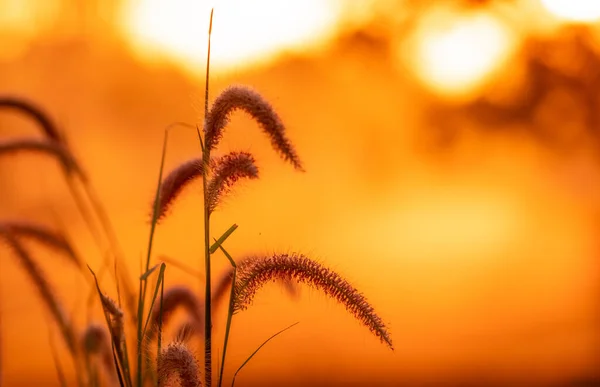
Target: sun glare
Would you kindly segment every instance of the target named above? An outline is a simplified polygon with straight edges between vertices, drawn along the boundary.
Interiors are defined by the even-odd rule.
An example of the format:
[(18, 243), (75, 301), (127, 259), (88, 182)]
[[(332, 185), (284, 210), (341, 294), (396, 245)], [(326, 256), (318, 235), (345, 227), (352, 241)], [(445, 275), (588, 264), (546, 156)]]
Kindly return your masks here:
[(139, 0), (130, 2), (124, 9), (122, 26), (125, 30), (125, 34), (138, 52), (150, 58), (158, 53), (174, 58), (190, 68), (200, 72), (206, 57), (208, 22), (211, 6), (215, 5), (211, 53), (211, 60), (215, 65), (215, 71), (225, 70), (232, 67), (246, 66), (268, 60), (283, 50), (292, 50), (320, 44), (335, 32), (336, 24), (341, 9), (339, 1), (308, 0), (296, 1), (266, 0), (225, 0), (215, 1), (213, 5), (206, 1), (190, 0)]
[(558, 18), (570, 21), (579, 22), (592, 22), (600, 20), (600, 1), (596, 0), (541, 0), (543, 7)]
[(480, 87), (494, 74), (500, 69), (508, 58), (515, 44), (515, 40), (508, 28), (498, 19), (488, 12), (480, 11), (476, 13), (462, 14), (446, 12), (434, 12), (426, 17), (418, 28), (412, 43), (412, 47), (408, 52), (408, 58), (418, 77), (427, 87), (441, 94), (456, 97), (470, 95)]

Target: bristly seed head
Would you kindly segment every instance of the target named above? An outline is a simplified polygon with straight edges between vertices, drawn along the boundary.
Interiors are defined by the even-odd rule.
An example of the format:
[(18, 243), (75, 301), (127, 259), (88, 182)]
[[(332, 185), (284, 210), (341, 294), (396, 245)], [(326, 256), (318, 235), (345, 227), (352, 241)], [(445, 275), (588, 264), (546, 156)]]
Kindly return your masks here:
[(15, 138), (0, 140), (0, 155), (7, 154), (11, 154), (21, 152), (34, 152), (45, 153), (58, 159), (66, 172), (75, 172), (85, 179), (85, 175), (73, 156), (66, 147), (63, 146), (62, 143), (47, 139), (41, 139), (27, 137), (23, 138)]
[(104, 311), (109, 315), (110, 319), (111, 329), (111, 333), (113, 336), (113, 341), (116, 343), (120, 343), (124, 338), (125, 333), (124, 328), (124, 315), (123, 311), (119, 306), (117, 302), (105, 294), (100, 293), (101, 303)]
[(177, 329), (175, 333), (175, 342), (188, 342), (192, 337), (196, 335), (203, 336), (205, 332), (199, 331), (199, 327), (197, 323), (192, 320), (194, 319), (188, 319), (182, 323)]
[(84, 354), (96, 356), (100, 358), (106, 372), (113, 382), (112, 386), (118, 384), (117, 378), (110, 338), (106, 329), (103, 325), (95, 323), (90, 323), (83, 332), (81, 338), (81, 345)]
[(301, 283), (305, 283), (323, 292), (345, 306), (344, 307), (383, 342), (393, 349), (391, 338), (381, 318), (375, 313), (374, 309), (364, 296), (346, 280), (336, 273), (301, 254), (281, 254), (268, 257), (260, 258), (254, 257), (238, 263), (237, 275), (238, 279), (235, 285), (234, 311), (238, 312), (246, 309), (250, 306), (257, 291), (265, 284), (276, 279), (285, 280), (293, 280)]
[[(216, 282), (216, 284), (213, 288), (212, 293), (212, 307), (215, 311), (222, 303), (231, 287), (231, 283), (233, 278), (233, 268), (227, 268)], [(276, 280), (280, 283), (283, 288), (292, 299), (296, 299), (299, 295), (300, 292), (299, 285), (290, 279), (281, 279), (277, 278)], [(246, 264), (246, 260), (251, 260), (254, 258), (245, 258), (247, 259), (237, 262), (238, 266)]]
[(258, 169), (255, 163), (255, 159), (250, 153), (244, 152), (232, 152), (211, 161), (211, 170), (212, 178), (208, 185), (207, 192), (209, 213), (213, 212), (219, 204), (224, 194), (231, 190), (235, 183), (242, 178), (254, 179), (258, 178)]
[(5, 96), (0, 96), (0, 109), (13, 109), (31, 117), (33, 119), (39, 124), (46, 137), (57, 142), (62, 142), (63, 140), (54, 123), (50, 119), (47, 114), (31, 102), (17, 97)]
[(297, 170), (303, 170), (301, 162), (293, 146), (290, 141), (285, 135), (285, 128), (280, 118), (269, 103), (259, 94), (255, 91), (247, 87), (241, 86), (231, 86), (222, 92), (215, 100), (205, 120), (204, 132), (205, 138), (205, 151), (210, 152), (217, 146), (229, 121), (230, 114), (239, 109), (244, 111), (253, 117), (270, 139), (273, 147), (280, 154), (284, 160), (289, 161)]
[(0, 228), (0, 238), (4, 239), (15, 254), (38, 291), (47, 308), (48, 308), (59, 327), (66, 343), (71, 353), (74, 354), (77, 352), (76, 339), (72, 324), (64, 310), (62, 305), (56, 296), (44, 273), (28, 252), (17, 239), (11, 233), (4, 229)]
[[(187, 185), (196, 179), (201, 178), (203, 173), (203, 164), (201, 159), (196, 158), (185, 162), (169, 173), (163, 180), (160, 187), (159, 194), (157, 212), (157, 220), (163, 219), (166, 215), (168, 210), (172, 204)], [(152, 208), (154, 208), (154, 201), (152, 204)]]
[(202, 332), (204, 328), (204, 323), (203, 304), (192, 290), (185, 286), (173, 286), (164, 290), (164, 295), (162, 299), (158, 299), (153, 308), (150, 322), (152, 326), (157, 326), (160, 321), (161, 303), (162, 301), (162, 319), (163, 325), (165, 325), (176, 309), (181, 306), (185, 308), (191, 320), (196, 326), (198, 332)]
[(189, 349), (184, 343), (179, 342), (169, 343), (167, 347), (162, 349), (158, 361), (158, 386), (162, 387), (173, 384), (174, 377), (179, 379), (179, 384), (183, 387), (197, 387), (201, 386), (199, 365), (196, 359)]
[(94, 323), (90, 323), (83, 332), (81, 340), (82, 348), (86, 353), (95, 354), (101, 354), (104, 349), (106, 345), (110, 346), (110, 341), (108, 340), (108, 336), (106, 328), (100, 324)]
[(42, 225), (26, 222), (13, 220), (15, 221), (6, 221), (0, 222), (0, 228), (5, 230), (18, 238), (30, 238), (50, 248), (62, 253), (71, 260), (73, 264), (80, 268), (83, 268), (83, 262), (77, 254), (74, 249), (65, 236)]

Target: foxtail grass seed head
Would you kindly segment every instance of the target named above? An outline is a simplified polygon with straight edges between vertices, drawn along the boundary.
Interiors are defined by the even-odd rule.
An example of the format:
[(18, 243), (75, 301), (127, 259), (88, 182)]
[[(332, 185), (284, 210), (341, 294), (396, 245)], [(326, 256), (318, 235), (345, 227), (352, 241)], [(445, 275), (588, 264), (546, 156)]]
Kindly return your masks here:
[(71, 323), (63, 307), (46, 278), (45, 274), (28, 252), (16, 238), (9, 232), (0, 228), (0, 236), (14, 252), (20, 263), (36, 288), (44, 303), (49, 310), (60, 329), (63, 337), (71, 353), (75, 354), (77, 351), (75, 334)]
[(65, 236), (48, 228), (45, 226), (28, 222), (13, 220), (15, 221), (6, 221), (0, 222), (0, 229), (3, 229), (9, 232), (14, 236), (18, 238), (25, 238), (34, 240), (46, 246), (63, 254), (75, 265), (81, 269), (83, 266), (83, 262), (77, 254), (72, 246)]
[(83, 332), (81, 341), (84, 352), (92, 354), (100, 354), (103, 350), (106, 345), (109, 345), (107, 329), (103, 325), (95, 323), (90, 323)]
[[(212, 292), (212, 303), (213, 309), (217, 309), (225, 299), (231, 286), (233, 275), (233, 268), (227, 268), (221, 275), (218, 280), (217, 280)], [(279, 282), (284, 289), (292, 299), (297, 299), (300, 293), (300, 289), (298, 284), (292, 280), (287, 278), (285, 279), (276, 279), (275, 281)], [(239, 261), (238, 265), (243, 265), (248, 258), (245, 260)]]
[(113, 355), (111, 343), (107, 329), (103, 325), (96, 323), (90, 323), (83, 332), (81, 338), (81, 344), (83, 353), (99, 358), (106, 373), (114, 384), (112, 385), (117, 385), (118, 376), (116, 374), (116, 369), (113, 359)]
[[(185, 162), (180, 165), (168, 174), (161, 183), (159, 192), (157, 218), (159, 220), (163, 219), (171, 206), (186, 186), (195, 180), (202, 177), (203, 171), (203, 164), (201, 159), (196, 158)], [(152, 208), (154, 208), (154, 201), (152, 204)]]
[(173, 342), (161, 350), (158, 361), (158, 386), (162, 387), (171, 385), (178, 380), (181, 387), (200, 387), (201, 385), (199, 365), (195, 357), (186, 345), (180, 342)]
[(175, 342), (187, 342), (194, 336), (198, 335), (202, 336), (204, 333), (197, 323), (192, 319), (188, 319), (182, 323), (177, 329), (175, 333)]
[(227, 268), (220, 276), (213, 288), (211, 297), (212, 299), (212, 307), (215, 311), (222, 303), (225, 299), (231, 286), (232, 279), (233, 273), (233, 268)]
[(67, 172), (75, 172), (83, 177), (84, 175), (83, 171), (77, 163), (75, 159), (68, 149), (58, 142), (46, 139), (41, 139), (26, 137), (22, 138), (13, 138), (0, 140), (0, 156), (14, 154), (22, 152), (33, 152), (50, 155), (58, 160)]
[(380, 317), (375, 313), (374, 309), (364, 296), (347, 281), (338, 274), (301, 254), (280, 254), (262, 258), (257, 257), (248, 259), (238, 264), (236, 285), (235, 286), (234, 311), (238, 312), (246, 309), (250, 306), (257, 291), (265, 284), (276, 279), (285, 280), (293, 280), (301, 283), (305, 283), (323, 292), (343, 305), (357, 319), (383, 342), (393, 349), (391, 338), (385, 325)]
[(222, 92), (215, 100), (205, 120), (204, 132), (205, 138), (205, 150), (209, 152), (216, 148), (223, 135), (225, 128), (229, 122), (229, 118), (232, 113), (237, 110), (242, 110), (249, 114), (259, 125), (269, 138), (273, 147), (280, 155), (284, 160), (289, 161), (297, 170), (303, 170), (301, 162), (292, 144), (285, 134), (285, 128), (280, 118), (270, 104), (259, 94), (255, 91), (245, 86), (231, 86)]
[(212, 178), (209, 183), (207, 191), (209, 212), (213, 212), (219, 204), (223, 196), (232, 189), (235, 183), (242, 178), (254, 179), (258, 178), (258, 169), (255, 163), (255, 159), (250, 153), (244, 152), (232, 152), (212, 161), (211, 166), (211, 170)]
[(61, 142), (62, 138), (55, 124), (50, 120), (49, 116), (32, 102), (21, 98), (9, 96), (0, 96), (0, 109), (5, 109), (14, 110), (29, 116), (37, 122), (47, 138), (57, 142)]
[(124, 339), (125, 335), (124, 326), (124, 315), (123, 311), (119, 306), (116, 301), (111, 298), (105, 294), (100, 294), (101, 299), (101, 303), (104, 310), (110, 317), (113, 339), (116, 343), (120, 343)]
[[(199, 331), (203, 331), (204, 327), (204, 323), (203, 304), (192, 290), (185, 286), (173, 286), (164, 290), (164, 295), (162, 299), (162, 322), (164, 327), (175, 310), (179, 307), (183, 307), (187, 312), (193, 323), (195, 324)], [(153, 326), (157, 326), (160, 321), (160, 313), (161, 303), (158, 299), (152, 310), (151, 323)]]

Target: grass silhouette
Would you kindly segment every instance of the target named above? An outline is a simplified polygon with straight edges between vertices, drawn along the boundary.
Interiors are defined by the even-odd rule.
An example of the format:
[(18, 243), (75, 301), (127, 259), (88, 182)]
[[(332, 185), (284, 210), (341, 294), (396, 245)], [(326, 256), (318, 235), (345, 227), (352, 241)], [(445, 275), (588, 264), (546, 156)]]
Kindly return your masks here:
[[(109, 219), (81, 165), (77, 162), (65, 138), (46, 114), (31, 102), (12, 97), (0, 98), (0, 109), (15, 109), (33, 119), (41, 126), (44, 136), (2, 140), (0, 144), (0, 154), (9, 156), (19, 152), (41, 152), (55, 158), (61, 165), (70, 190), (101, 252), (108, 251), (111, 258), (104, 261), (98, 275), (90, 268), (94, 281), (92, 300), (99, 299), (107, 324), (88, 323), (83, 329), (76, 327), (65, 313), (48, 280), (24, 245), (28, 241), (35, 241), (66, 257), (86, 276), (84, 263), (66, 237), (44, 226), (21, 221), (0, 221), (0, 238), (22, 265), (52, 316), (72, 357), (79, 386), (116, 385), (129, 387), (151, 385), (166, 386), (177, 380), (183, 386), (213, 386), (212, 313), (229, 292), (227, 322), (217, 384), (222, 386), (232, 317), (249, 307), (258, 291), (265, 283), (277, 280), (294, 295), (294, 284), (306, 284), (324, 293), (342, 305), (388, 347), (393, 349), (391, 337), (382, 319), (363, 295), (339, 274), (301, 253), (279, 254), (264, 257), (250, 256), (236, 261), (223, 246), (238, 226), (233, 226), (216, 239), (211, 234), (210, 223), (224, 197), (243, 179), (259, 179), (259, 169), (252, 153), (236, 151), (218, 155), (220, 142), (225, 134), (231, 114), (238, 111), (248, 113), (269, 139), (274, 150), (297, 171), (304, 171), (301, 161), (275, 109), (256, 91), (244, 86), (231, 86), (219, 94), (209, 108), (208, 87), (212, 17), (211, 11), (204, 124), (201, 130), (197, 128), (200, 146), (200, 155), (181, 164), (163, 176), (169, 130), (180, 123), (168, 127), (165, 132), (158, 182), (153, 202), (147, 253), (143, 271), (138, 279), (138, 291), (134, 292), (134, 282), (125, 269), (124, 258)], [(184, 286), (165, 287), (165, 273), (167, 265), (163, 262), (151, 266), (153, 240), (159, 222), (167, 218), (178, 198), (185, 188), (201, 178), (203, 197), (205, 291), (201, 295)], [(174, 310), (182, 307), (189, 319), (176, 340), (162, 347), (162, 332)], [(211, 275), (211, 258), (220, 253), (226, 257), (231, 266), (215, 283)], [(185, 343), (192, 335), (204, 339), (204, 367), (200, 365)], [(101, 274), (108, 270), (116, 280), (117, 300), (112, 299), (100, 287)], [(232, 386), (238, 373), (259, 350), (262, 344), (238, 369), (233, 376)], [(135, 345), (131, 345), (130, 331), (135, 331)], [(153, 345), (156, 341), (156, 357), (152, 362)], [(280, 331), (266, 340), (263, 344), (284, 331)]]

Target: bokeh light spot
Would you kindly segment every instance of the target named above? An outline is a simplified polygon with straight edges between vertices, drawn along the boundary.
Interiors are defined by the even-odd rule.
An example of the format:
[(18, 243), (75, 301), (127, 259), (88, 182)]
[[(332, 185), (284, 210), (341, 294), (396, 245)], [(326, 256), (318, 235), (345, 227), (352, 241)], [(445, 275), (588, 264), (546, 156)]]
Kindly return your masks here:
[(440, 94), (454, 96), (461, 96), (470, 95), (501, 69), (513, 50), (516, 41), (505, 24), (489, 13), (481, 11), (476, 13), (463, 14), (448, 12), (435, 12), (425, 17), (415, 33), (414, 40), (409, 59), (418, 77), (427, 87)]
[(175, 59), (183, 65), (200, 72), (206, 57), (208, 22), (211, 7), (215, 5), (211, 53), (211, 58), (217, 72), (233, 66), (244, 66), (261, 62), (267, 60), (283, 50), (292, 50), (318, 44), (334, 34), (341, 7), (338, 1), (307, 0), (290, 2), (274, 0), (221, 0), (213, 4), (209, 2), (193, 0), (142, 0), (129, 3), (124, 9), (122, 25), (125, 31), (125, 35), (137, 50), (150, 59), (158, 53)]
[(554, 15), (562, 19), (578, 22), (590, 22), (600, 20), (600, 1), (594, 0), (540, 0), (545, 9)]

